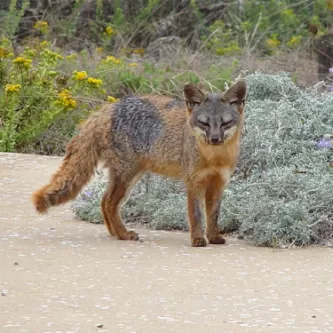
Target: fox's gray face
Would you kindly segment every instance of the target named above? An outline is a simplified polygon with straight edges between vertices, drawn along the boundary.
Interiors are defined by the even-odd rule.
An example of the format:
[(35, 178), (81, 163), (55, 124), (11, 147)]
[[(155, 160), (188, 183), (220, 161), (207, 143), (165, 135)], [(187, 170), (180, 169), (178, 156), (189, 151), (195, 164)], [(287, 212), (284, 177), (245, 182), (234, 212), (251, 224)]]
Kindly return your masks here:
[(228, 138), (232, 137), (235, 133), (239, 124), (240, 119), (240, 115), (235, 106), (223, 101), (220, 94), (214, 94), (210, 95), (207, 95), (207, 100), (202, 102), (201, 104), (194, 104), (189, 121), (194, 132), (204, 139), (206, 143), (216, 145), (224, 143)]
[(240, 124), (241, 119), (241, 115), (245, 107), (246, 89), (245, 81), (239, 81), (234, 85), (224, 94), (206, 94), (197, 87), (192, 84), (187, 84), (184, 88), (184, 92), (189, 112), (189, 123), (195, 135), (208, 144), (215, 145), (223, 144), (235, 134)]

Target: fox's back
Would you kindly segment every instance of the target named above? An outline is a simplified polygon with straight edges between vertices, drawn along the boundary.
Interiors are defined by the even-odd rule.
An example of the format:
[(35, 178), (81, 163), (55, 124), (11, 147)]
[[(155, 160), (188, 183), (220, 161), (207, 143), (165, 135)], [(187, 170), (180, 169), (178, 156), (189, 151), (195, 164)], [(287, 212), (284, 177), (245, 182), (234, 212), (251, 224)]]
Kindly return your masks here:
[(134, 96), (130, 96), (120, 102), (115, 104), (111, 113), (111, 132), (112, 140), (118, 147), (131, 148), (135, 153), (142, 154), (152, 154), (152, 149), (159, 142), (162, 137), (165, 140), (180, 136), (181, 138), (181, 130), (186, 121), (186, 111), (185, 107), (181, 107), (181, 102), (167, 97), (151, 96), (146, 96), (140, 97)]

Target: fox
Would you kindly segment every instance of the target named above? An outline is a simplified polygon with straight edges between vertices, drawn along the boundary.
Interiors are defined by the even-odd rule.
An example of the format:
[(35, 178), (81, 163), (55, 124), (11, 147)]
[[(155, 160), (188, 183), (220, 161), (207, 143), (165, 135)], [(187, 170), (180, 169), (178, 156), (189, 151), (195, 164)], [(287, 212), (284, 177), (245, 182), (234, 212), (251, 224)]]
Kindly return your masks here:
[(139, 240), (139, 234), (125, 226), (121, 216), (121, 208), (132, 189), (144, 174), (149, 173), (183, 181), (186, 190), (188, 223), (191, 241), (190, 245), (194, 247), (204, 247), (208, 244), (225, 244), (226, 240), (222, 229), (218, 226), (222, 197), (236, 168), (240, 153), (242, 132), (246, 105), (247, 87), (245, 79), (239, 79), (223, 93), (218, 92), (208, 93), (199, 84), (187, 83), (182, 88), (183, 98), (174, 98), (157, 94), (135, 95), (126, 96), (116, 103), (106, 104), (91, 114), (80, 127), (79, 132), (68, 142), (62, 163), (52, 176), (49, 183), (32, 193), (31, 200), (37, 212), (41, 214), (46, 213), (50, 207), (60, 205), (76, 198), (82, 189), (90, 180), (98, 163), (107, 169), (108, 185), (100, 203), (103, 219), (109, 234), (120, 240)]

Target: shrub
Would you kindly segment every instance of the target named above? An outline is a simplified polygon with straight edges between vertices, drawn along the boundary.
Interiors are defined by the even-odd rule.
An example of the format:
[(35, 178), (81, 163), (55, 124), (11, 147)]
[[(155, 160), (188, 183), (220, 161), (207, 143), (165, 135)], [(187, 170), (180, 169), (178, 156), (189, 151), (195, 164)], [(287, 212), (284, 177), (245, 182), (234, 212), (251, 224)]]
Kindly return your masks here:
[[(246, 112), (245, 134), (242, 143), (242, 152), (238, 168), (229, 187), (225, 190), (221, 213), (220, 224), (227, 230), (237, 230), (239, 235), (258, 245), (273, 246), (284, 246), (288, 244), (304, 245), (324, 243), (332, 240), (333, 229), (332, 222), (333, 213), (332, 176), (332, 150), (328, 148), (319, 148), (317, 144), (324, 134), (330, 134), (333, 126), (333, 94), (320, 94), (312, 89), (302, 90), (297, 87), (286, 73), (275, 75), (266, 75), (259, 72), (246, 77), (249, 88), (248, 101)], [(141, 223), (147, 223), (150, 227), (158, 229), (187, 229), (186, 214), (186, 200), (183, 184), (151, 175), (145, 177), (136, 187), (124, 207), (123, 212), (126, 221)], [(99, 209), (99, 202), (104, 191), (106, 179), (101, 174), (72, 205), (76, 218), (100, 223), (102, 220)]]
[[(2, 126), (0, 128), (0, 151), (13, 151), (36, 140), (57, 121), (63, 121), (68, 117), (73, 119), (72, 129), (66, 128), (69, 134), (75, 129), (75, 124), (79, 121), (79, 117), (83, 117), (87, 114), (89, 105), (79, 101), (85, 96), (94, 95), (101, 98), (103, 94), (101, 87), (102, 81), (90, 77), (85, 80), (78, 80), (74, 74), (72, 78), (62, 74), (60, 68), (65, 65), (66, 60), (64, 56), (57, 52), (50, 49), (47, 43), (39, 43), (35, 48), (25, 47), (23, 52), (15, 58), (9, 41), (3, 38), (0, 45), (2, 51), (0, 97), (0, 117)], [(80, 115), (74, 112), (80, 104)]]

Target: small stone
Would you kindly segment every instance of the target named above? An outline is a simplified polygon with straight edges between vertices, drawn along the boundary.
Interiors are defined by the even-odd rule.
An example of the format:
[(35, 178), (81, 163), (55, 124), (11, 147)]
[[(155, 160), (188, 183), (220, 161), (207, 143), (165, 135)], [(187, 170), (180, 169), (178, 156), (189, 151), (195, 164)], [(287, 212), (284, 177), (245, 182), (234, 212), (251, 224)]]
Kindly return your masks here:
[(6, 292), (2, 292), (1, 295), (2, 296), (7, 296)]
[(20, 264), (18, 262), (14, 262), (14, 265), (17, 266)]
[(104, 325), (103, 324), (99, 324), (95, 326), (98, 328), (103, 328)]
[(314, 315), (312, 315), (312, 318), (316, 318), (316, 316)]

